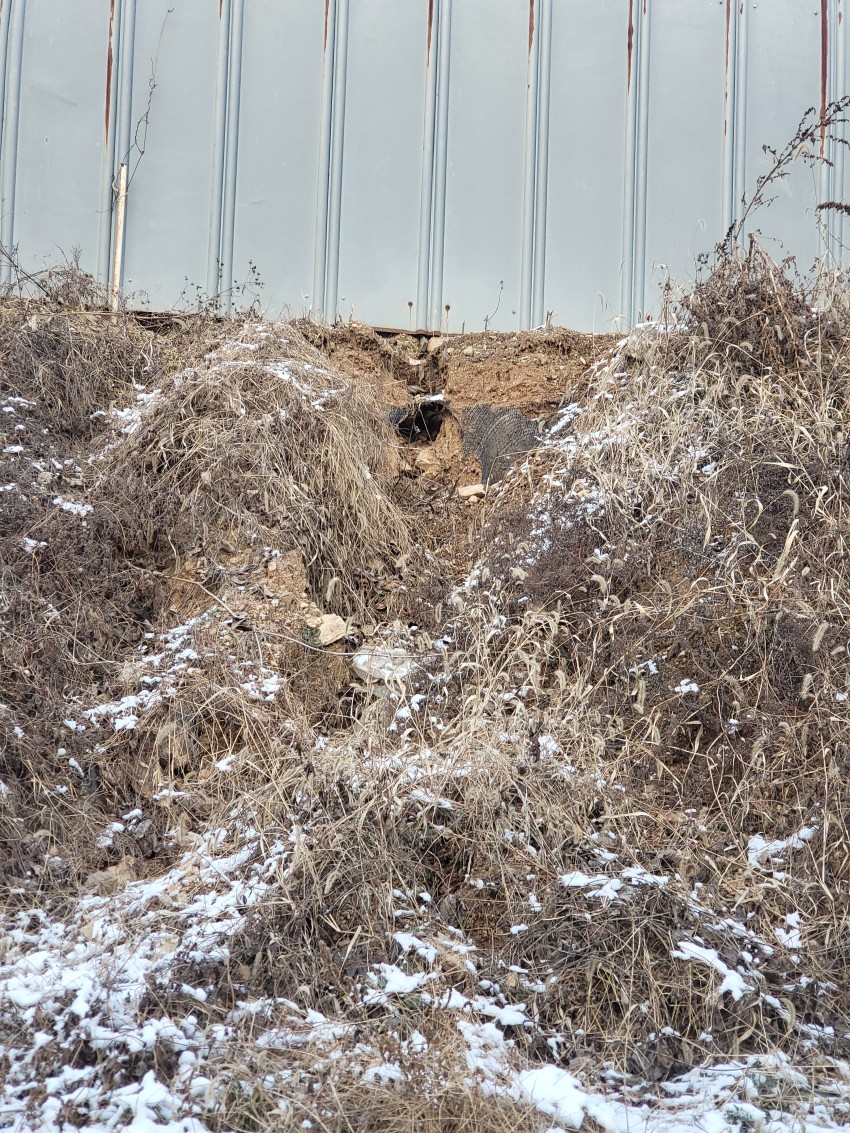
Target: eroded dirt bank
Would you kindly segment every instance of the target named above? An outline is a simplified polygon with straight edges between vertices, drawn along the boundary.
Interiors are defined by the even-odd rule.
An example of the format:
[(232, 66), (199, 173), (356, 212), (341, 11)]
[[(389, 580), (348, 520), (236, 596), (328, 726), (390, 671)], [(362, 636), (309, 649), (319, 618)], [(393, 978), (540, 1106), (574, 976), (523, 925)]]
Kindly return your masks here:
[(0, 952), (0, 1114), (19, 1129), (353, 1130), (680, 1129), (841, 1129), (848, 1122), (848, 837), (847, 410), (850, 381), (844, 308), (819, 310), (756, 259), (725, 267), (694, 293), (678, 327), (640, 329), (619, 342), (557, 330), (419, 341), (355, 326), (113, 318), (86, 302), (11, 303), (0, 309), (0, 570), (0, 862), (4, 887)]

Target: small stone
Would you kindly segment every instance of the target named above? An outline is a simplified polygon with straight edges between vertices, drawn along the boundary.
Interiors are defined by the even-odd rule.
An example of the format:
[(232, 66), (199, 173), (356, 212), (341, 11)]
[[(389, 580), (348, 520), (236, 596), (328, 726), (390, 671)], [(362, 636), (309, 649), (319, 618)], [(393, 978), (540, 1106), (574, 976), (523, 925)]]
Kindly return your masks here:
[(469, 357), (473, 357), (475, 352), (473, 346), (467, 346), (463, 351), (464, 356)]
[(132, 855), (124, 855), (120, 862), (103, 870), (91, 873), (86, 880), (85, 889), (90, 892), (94, 892), (102, 896), (108, 896), (115, 893), (131, 882), (136, 880), (135, 861)]
[(459, 486), (456, 492), (460, 498), (466, 500), (473, 500), (483, 498), (486, 494), (486, 487), (481, 483), (478, 484)]
[(429, 340), (427, 349), (429, 354), (433, 355), (439, 351), (443, 346), (444, 340), (442, 336), (434, 336)]
[(323, 647), (336, 643), (346, 637), (348, 632), (348, 622), (337, 614), (329, 614), (321, 616), (316, 631), (318, 644)]

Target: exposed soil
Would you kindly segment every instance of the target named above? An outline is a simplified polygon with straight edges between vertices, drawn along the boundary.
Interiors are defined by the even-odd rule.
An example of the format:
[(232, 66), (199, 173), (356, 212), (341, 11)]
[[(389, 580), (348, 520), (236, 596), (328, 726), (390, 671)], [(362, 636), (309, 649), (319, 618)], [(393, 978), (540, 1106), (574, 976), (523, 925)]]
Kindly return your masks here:
[(706, 331), (640, 328), (622, 342), (560, 330), (431, 338), (385, 337), (366, 327), (183, 319), (154, 323), (51, 304), (0, 306), (0, 881), (0, 1110), (22, 1129), (179, 1129), (187, 1133), (308, 1128), (484, 1131), (710, 1128), (835, 1131), (850, 1121), (850, 903), (847, 896), (850, 658), (847, 304), (821, 309), (753, 252), (708, 279), (689, 301)]
[(445, 340), (441, 353), (445, 375), (444, 393), (454, 407), (461, 408), (484, 403), (496, 406), (517, 407), (530, 417), (542, 417), (563, 402), (571, 400), (575, 392), (585, 384), (588, 368), (613, 347), (617, 340), (616, 336), (586, 334), (562, 328), (554, 328), (525, 332), (515, 335), (484, 333), (464, 335)]
[(559, 327), (512, 334), (495, 332), (416, 338), (409, 335), (383, 336), (361, 323), (342, 323), (330, 328), (308, 324), (304, 332), (343, 370), (374, 379), (382, 385), (388, 405), (402, 405), (412, 395), (443, 393), (455, 409), (483, 403), (519, 408), (530, 417), (546, 415), (579, 388), (589, 367), (613, 348), (618, 336), (586, 334)]
[(555, 327), (514, 334), (490, 332), (417, 338), (406, 334), (384, 335), (361, 323), (342, 323), (329, 328), (305, 321), (298, 325), (305, 337), (320, 349), (344, 372), (377, 385), (386, 407), (399, 407), (437, 396), (444, 398), (444, 412), (435, 427), (404, 438), (409, 444), (404, 460), (409, 471), (449, 486), (451, 490), (482, 481), (481, 465), (475, 454), (464, 450), (460, 422), (463, 411), (479, 405), (516, 408), (531, 419), (546, 419), (557, 407), (574, 399), (586, 385), (589, 368), (616, 345), (617, 336), (588, 334)]

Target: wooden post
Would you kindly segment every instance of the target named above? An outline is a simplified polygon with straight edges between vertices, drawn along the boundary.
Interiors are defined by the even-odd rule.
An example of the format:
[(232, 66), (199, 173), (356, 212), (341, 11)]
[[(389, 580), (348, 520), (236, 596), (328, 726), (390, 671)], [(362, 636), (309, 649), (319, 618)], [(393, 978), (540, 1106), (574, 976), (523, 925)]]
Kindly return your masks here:
[(110, 303), (110, 308), (113, 312), (117, 311), (119, 302), (121, 286), (121, 276), (123, 261), (125, 217), (127, 189), (127, 163), (122, 163), (119, 169), (117, 194), (116, 199), (116, 215)]

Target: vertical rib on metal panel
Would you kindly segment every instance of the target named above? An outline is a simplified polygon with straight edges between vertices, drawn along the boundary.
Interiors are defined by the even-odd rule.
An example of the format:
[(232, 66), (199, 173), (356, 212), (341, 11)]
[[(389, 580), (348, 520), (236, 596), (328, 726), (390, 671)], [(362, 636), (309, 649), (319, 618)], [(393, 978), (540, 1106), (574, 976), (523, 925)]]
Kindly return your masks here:
[(327, 255), (324, 308), (326, 318), (331, 322), (337, 322), (340, 237), (343, 173), (345, 112), (347, 75), (349, 0), (337, 0), (337, 26), (335, 39), (332, 136), (329, 185)]
[(221, 242), (227, 121), (228, 72), (229, 68), (231, 0), (220, 0), (216, 71), (216, 101), (215, 110), (207, 266), (207, 281), (206, 288), (208, 297), (217, 296), (222, 286)]
[(640, 26), (637, 78), (638, 88), (635, 190), (634, 260), (633, 285), (633, 318), (645, 319), (647, 202), (650, 61), (651, 39), (651, 4), (644, 3)]
[(4, 161), (3, 154), (3, 146), (6, 134), (5, 121), (6, 97), (5, 93), (6, 71), (12, 3), (2, 3), (0, 7), (0, 99), (2, 99), (2, 106), (0, 106), (0, 177), (2, 177), (2, 170)]
[(437, 46), (440, 34), (440, 4), (430, 0), (432, 5), (427, 48), (425, 104), (419, 231), (417, 288), (415, 323), (417, 329), (424, 329), (428, 326), (432, 217), (434, 186), (435, 132), (436, 128), (438, 51)]
[(748, 54), (748, 5), (751, 0), (735, 0), (736, 27), (734, 133), (733, 162), (733, 182), (734, 204), (733, 217), (738, 216), (747, 190), (747, 173), (746, 150), (747, 116)]
[(548, 195), (549, 135), (551, 88), (552, 38), (552, 0), (540, 0), (540, 71), (538, 88), (540, 104), (537, 122), (537, 142), (533, 268), (531, 317), (533, 325), (541, 325), (546, 317), (544, 305), (546, 238)]
[(737, 202), (735, 198), (735, 132), (737, 61), (738, 0), (725, 0), (725, 56), (724, 107), (722, 169), (722, 226), (724, 234), (729, 230), (735, 219), (737, 211)]
[[(20, 107), (21, 79), (25, 10), (25, 0), (10, 0), (11, 8), (4, 91), (2, 175), (0, 182), (2, 197), (2, 214), (0, 218), (0, 245), (9, 252), (14, 243), (14, 223), (16, 175)], [(3, 263), (0, 278), (4, 282), (11, 282), (12, 262), (7, 258)]]
[(241, 85), (242, 45), (244, 15), (243, 0), (232, 0), (230, 28), (230, 42), (227, 83), (227, 119), (221, 227), (221, 271), (225, 300), (225, 309), (229, 312), (232, 306), (233, 274), (233, 255), (235, 220), (240, 94)]
[[(830, 83), (834, 75), (834, 67), (832, 66), (831, 49), (834, 45), (832, 41), (830, 16), (831, 0), (821, 0), (820, 8), (821, 56), (820, 67), (821, 99), (820, 103), (821, 131), (819, 157), (831, 159), (832, 155), (826, 134), (825, 116), (827, 105), (831, 98)], [(819, 202), (831, 199), (832, 167), (821, 160), (818, 171), (818, 185), (817, 194)], [(822, 228), (819, 233), (819, 257), (826, 251)]]
[(440, 0), (441, 9), (438, 48), (437, 108), (435, 138), (435, 163), (431, 271), (429, 294), (430, 311), (429, 328), (437, 330), (443, 326), (443, 287), (448, 153), (448, 125), (452, 8), (452, 0)]
[(621, 296), (621, 313), (627, 322), (634, 322), (643, 306), (645, 289), (646, 207), (648, 124), (650, 19), (651, 8), (646, 2), (630, 0), (630, 18), (624, 200), (623, 273)]
[(621, 291), (620, 305), (622, 318), (628, 323), (632, 321), (633, 302), (634, 250), (634, 229), (635, 159), (637, 136), (637, 87), (634, 64), (638, 38), (635, 34), (635, 22), (640, 20), (640, 5), (635, 9), (634, 0), (629, 0), (629, 18), (627, 72), (627, 97), (624, 164), (624, 192)]
[(325, 292), (327, 259), (329, 192), (333, 114), (334, 66), (336, 22), (336, 0), (326, 0), (320, 134), (316, 221), (316, 237), (314, 259), (313, 294), (311, 298), (311, 308), (314, 314), (327, 315), (325, 308)]
[[(112, 284), (114, 229), (114, 195), (112, 188), (121, 163), (129, 163), (132, 144), (132, 107), (135, 42), (136, 0), (122, 0), (121, 23), (121, 50), (118, 61), (119, 90), (115, 117), (117, 121), (116, 134), (114, 142), (110, 210), (110, 250), (108, 266), (108, 284)], [(132, 207), (128, 195), (125, 206), (125, 233)], [(130, 165), (129, 172), (131, 181), (135, 169)]]
[(112, 255), (112, 221), (115, 169), (115, 154), (117, 130), (118, 90), (117, 74), (121, 56), (121, 27), (122, 5), (113, 0), (110, 7), (106, 103), (107, 127), (104, 140), (102, 161), (97, 260), (97, 281), (106, 287), (109, 283)]
[[(822, 113), (826, 111), (827, 104), (837, 100), (845, 93), (845, 38), (841, 0), (822, 0), (821, 19), (822, 49)], [(842, 197), (844, 170), (844, 146), (838, 138), (845, 136), (843, 124), (831, 130), (823, 155), (829, 163), (821, 163), (818, 190), (819, 202), (836, 200)], [(839, 267), (842, 260), (842, 214), (829, 211), (819, 214), (819, 254), (829, 256), (830, 266)]]
[[(835, 78), (834, 97), (840, 98), (847, 91), (847, 51), (846, 16), (844, 10), (843, 0), (837, 0), (833, 37), (835, 41), (835, 65), (833, 71)], [(846, 232), (846, 218), (841, 211), (830, 219), (835, 239), (836, 266), (846, 267), (847, 257), (845, 236)], [(847, 190), (845, 175), (847, 167), (845, 156), (846, 146), (839, 141), (835, 148), (834, 158), (835, 166), (835, 199), (843, 199)], [(841, 125), (840, 136), (842, 140), (847, 141), (847, 126)]]
[(538, 135), (538, 117), (541, 105), (539, 94), (540, 59), (540, 24), (534, 20), (535, 0), (530, 0), (530, 28), (527, 72), (523, 212), (521, 271), (520, 286), (520, 329), (526, 329), (531, 326), (532, 304), (536, 189)]
[[(129, 162), (132, 139), (132, 106), (135, 42), (136, 0), (123, 0), (122, 25), (122, 50), (119, 69), (119, 98), (116, 172), (122, 162)], [(130, 174), (135, 171), (131, 167)]]

